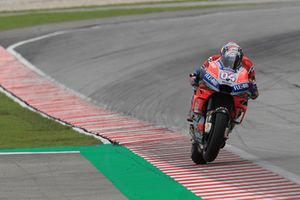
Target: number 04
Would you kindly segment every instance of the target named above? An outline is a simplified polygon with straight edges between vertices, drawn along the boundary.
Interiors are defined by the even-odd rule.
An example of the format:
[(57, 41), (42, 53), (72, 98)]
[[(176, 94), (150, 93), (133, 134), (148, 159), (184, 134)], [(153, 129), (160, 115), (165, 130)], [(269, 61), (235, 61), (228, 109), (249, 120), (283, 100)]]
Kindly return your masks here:
[(222, 72), (220, 75), (221, 79), (225, 80), (230, 79), (230, 81), (235, 82), (236, 81), (236, 77), (235, 74), (229, 74), (225, 72)]

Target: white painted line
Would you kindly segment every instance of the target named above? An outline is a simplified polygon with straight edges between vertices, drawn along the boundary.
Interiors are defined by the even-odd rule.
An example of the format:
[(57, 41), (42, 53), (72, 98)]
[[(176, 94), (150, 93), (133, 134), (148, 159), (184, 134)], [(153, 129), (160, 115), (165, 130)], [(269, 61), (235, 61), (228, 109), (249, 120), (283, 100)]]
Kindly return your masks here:
[(144, 131), (148, 132), (152, 129), (150, 127), (150, 129), (146, 127), (145, 128), (141, 127), (137, 127), (139, 128), (128, 129), (130, 130), (119, 130), (111, 131), (107, 131), (104, 133), (103, 134), (103, 135), (108, 136), (114, 135), (117, 134), (122, 134), (126, 132), (144, 132)]
[(240, 171), (255, 170), (266, 170), (262, 168), (258, 168), (257, 166), (253, 165), (249, 166), (245, 166), (241, 165), (242, 166), (224, 166), (224, 168), (222, 169), (210, 169), (194, 168), (196, 167), (190, 168), (185, 168), (183, 169), (179, 168), (175, 168), (167, 170), (162, 170), (166, 173), (180, 172), (181, 173), (195, 173), (193, 172), (212, 173), (229, 172), (233, 171), (233, 172), (237, 171), (242, 172)]
[(261, 160), (257, 157), (242, 150), (231, 145), (227, 145), (226, 148), (227, 149), (232, 152), (246, 159), (251, 161), (256, 164), (266, 169), (282, 176), (291, 181), (296, 183), (300, 185), (300, 176), (297, 175), (279, 167), (271, 164), (268, 162)]
[(242, 193), (246, 191), (249, 192), (257, 193), (259, 192), (263, 193), (264, 192), (269, 193), (272, 191), (273, 194), (273, 191), (285, 193), (288, 191), (299, 191), (299, 187), (294, 185), (280, 185), (269, 187), (259, 186), (261, 187), (253, 186), (233, 186), (235, 187), (223, 185), (222, 186), (218, 186), (218, 188), (214, 186), (212, 186), (209, 188), (199, 188), (199, 191), (204, 193), (214, 193), (212, 194), (223, 193), (227, 191), (225, 190), (233, 190), (234, 188), (234, 192), (238, 192), (240, 191)]
[(261, 195), (265, 197), (269, 197), (274, 199), (278, 199), (276, 197), (283, 195), (286, 193), (287, 195), (294, 194), (292, 195), (297, 194), (300, 196), (300, 191), (290, 190), (286, 189), (286, 192), (281, 192), (282, 191), (277, 192), (275, 191), (271, 191), (274, 193), (256, 192), (248, 192), (248, 194), (242, 190), (237, 190), (236, 192), (224, 191), (220, 192), (206, 193), (200, 192), (203, 198), (216, 199), (222, 199), (225, 197), (230, 197), (233, 199), (238, 199), (239, 196), (248, 196), (248, 199), (250, 196), (252, 200), (253, 199), (251, 195), (253, 194), (257, 195)]
[[(207, 179), (204, 183), (203, 181), (199, 183), (199, 180), (193, 180), (193, 181), (195, 185), (190, 186), (185, 182), (188, 182), (189, 181), (180, 181), (180, 183), (187, 187), (191, 188), (195, 192), (201, 192), (201, 189), (207, 187), (213, 186), (216, 187), (216, 185), (220, 186), (224, 185), (229, 186), (233, 186), (247, 185), (248, 183), (242, 180), (233, 182), (231, 181), (214, 181), (216, 180), (211, 181), (207, 181)], [(268, 184), (272, 185), (272, 183), (276, 184), (279, 183), (292, 183), (288, 181), (284, 182), (281, 180), (283, 179), (272, 179), (270, 180), (264, 178), (258, 179), (257, 179), (254, 181), (249, 182), (249, 185), (261, 185)], [(197, 188), (198, 186), (200, 188)], [(255, 183), (257, 182), (258, 184)], [(197, 187), (196, 186), (197, 183)]]
[(154, 148), (158, 146), (159, 145), (152, 145), (146, 144), (148, 145), (135, 145), (129, 148), (132, 150), (134, 150), (142, 152), (144, 151), (147, 152), (151, 151), (152, 152), (151, 150), (155, 151), (159, 151), (159, 152), (163, 151), (164, 152), (172, 152), (176, 151), (176, 150), (180, 152), (185, 152), (183, 151), (184, 149), (188, 150), (188, 153), (190, 150), (190, 145), (183, 145), (179, 146), (176, 144), (172, 145), (168, 144), (167, 148), (165, 145), (160, 145), (159, 148)]
[(173, 162), (167, 161), (158, 161), (152, 160), (151, 156), (150, 158), (144, 158), (146, 159), (153, 164), (160, 167), (163, 166), (172, 166), (181, 167), (179, 166), (189, 164), (193, 165), (194, 163), (188, 158), (184, 159), (186, 160), (180, 160), (182, 159), (171, 161)]
[[(237, 187), (241, 188), (246, 187), (252, 188), (250, 187), (265, 187), (266, 184), (272, 185), (267, 187), (275, 187), (279, 185), (291, 185), (294, 183), (290, 182), (282, 182), (281, 178), (280, 180), (276, 180), (260, 181), (263, 183), (258, 182), (258, 185), (256, 182), (242, 183), (231, 183), (225, 182), (221, 184), (219, 182), (218, 186), (221, 187)], [(200, 192), (202, 189), (209, 188), (216, 188), (215, 184), (212, 183), (208, 184), (199, 184), (199, 181), (198, 181), (194, 183), (188, 183), (186, 184), (182, 183), (184, 186), (189, 188), (196, 192), (197, 188)]]
[(50, 154), (78, 154), (81, 152), (79, 151), (58, 151), (56, 152), (0, 152), (0, 155), (3, 155), (1, 156), (6, 155), (35, 155)]
[[(210, 179), (216, 179), (229, 178), (227, 179), (236, 178), (242, 178), (249, 177), (254, 179), (260, 177), (273, 177), (274, 175), (267, 171), (263, 172), (254, 172), (242, 173), (238, 173), (233, 175), (229, 173), (225, 175), (224, 174), (220, 175), (206, 175), (205, 173), (201, 175), (202, 174), (197, 174), (200, 176), (206, 177)], [(185, 178), (189, 177), (191, 178), (195, 177), (195, 174), (171, 174), (170, 176), (174, 177), (175, 178)]]
[[(184, 157), (188, 156), (187, 157), (191, 156), (189, 154), (185, 154), (181, 152), (167, 153), (164, 154), (159, 152), (158, 150), (157, 153), (153, 153), (154, 152), (148, 152), (148, 155), (153, 156), (157, 158), (168, 158), (172, 159), (173, 158)], [(158, 155), (156, 154), (159, 153), (161, 154)], [(161, 151), (164, 152), (166, 151)], [(133, 149), (132, 151), (134, 151)], [(138, 150), (137, 152), (139, 152)]]
[(251, 198), (249, 199), (258, 199), (271, 200), (275, 200), (274, 195), (263, 195), (252, 193), (253, 194), (247, 193), (249, 194), (245, 193), (242, 193), (245, 195), (231, 194), (227, 194), (211, 196), (202, 194), (201, 192), (197, 193), (200, 194), (202, 198), (207, 199), (205, 198), (210, 199), (231, 199), (229, 200), (239, 199), (241, 195), (242, 196), (247, 196), (247, 198), (248, 200), (250, 196)]
[[(277, 176), (279, 177), (273, 177), (267, 176), (269, 177), (258, 177), (252, 178), (254, 177), (246, 178), (242, 177), (238, 178), (230, 178), (232, 179), (226, 178), (219, 179), (217, 180), (213, 179), (205, 180), (208, 182), (202, 182), (198, 185), (202, 185), (205, 186), (213, 184), (216, 182), (226, 184), (237, 184), (235, 183), (245, 184), (249, 183), (250, 184), (257, 182), (260, 184), (264, 182), (265, 181), (269, 181), (274, 180), (276, 183), (276, 181), (280, 181), (283, 183), (292, 183), (292, 182), (284, 178)], [(195, 182), (200, 180), (196, 178), (188, 178), (190, 179), (185, 179), (180, 181), (180, 183), (186, 184), (189, 183), (197, 183)]]
[[(4, 93), (4, 94), (15, 102), (22, 106), (23, 107), (28, 109), (34, 112), (38, 113), (43, 117), (53, 120), (65, 126), (70, 126), (70, 125), (58, 119), (54, 118), (39, 111), (30, 106), (23, 101), (12, 94), (6, 90), (1, 86), (0, 87), (0, 92)], [(107, 140), (101, 137), (89, 132), (87, 132), (84, 130), (80, 128), (71, 126), (73, 130), (74, 130), (82, 134), (95, 137), (95, 138), (100, 140), (103, 144), (109, 144), (111, 143)]]
[(196, 171), (206, 173), (207, 171), (210, 172), (218, 172), (234, 170), (240, 170), (244, 171), (244, 170), (257, 168), (254, 164), (250, 164), (248, 165), (230, 166), (224, 166), (224, 168), (216, 169), (215, 168), (211, 169), (199, 168), (197, 166), (193, 166), (182, 168), (171, 167), (167, 168), (162, 168), (162, 169), (165, 173), (174, 172), (180, 172), (185, 173), (191, 171), (191, 172)]
[[(238, 169), (234, 170), (229, 170), (222, 172), (209, 172), (211, 171), (201, 172), (206, 175), (210, 175), (215, 178), (217, 178), (225, 176), (229, 176), (231, 177), (238, 176), (246, 174), (252, 174), (269, 173), (270, 175), (270, 172), (264, 169), (258, 169), (254, 168), (254, 169), (239, 171)], [(191, 175), (198, 175), (202, 173), (198, 171), (194, 172), (193, 171), (185, 172), (178, 172), (174, 170), (173, 172), (170, 172), (167, 174), (173, 176), (178, 175), (182, 175), (186, 174)], [(223, 174), (226, 173), (226, 175)]]
[[(274, 198), (268, 198), (264, 196), (251, 195), (251, 198), (254, 199), (256, 198), (257, 199), (272, 200), (274, 200)], [(247, 197), (238, 197), (239, 200), (246, 199), (244, 200), (249, 200), (249, 196), (245, 196)], [(229, 199), (227, 200), (232, 200), (232, 198), (224, 198), (224, 200)], [(283, 198), (280, 198), (276, 197), (277, 200), (281, 199)], [(286, 198), (284, 199), (286, 200)]]
[[(252, 176), (254, 175), (246, 176), (242, 176), (238, 178), (235, 177), (231, 178), (230, 175), (227, 177), (219, 178), (219, 180), (215, 180), (221, 182), (227, 181), (234, 182), (242, 182), (242, 183), (246, 181), (253, 181), (265, 179), (272, 178), (277, 179), (277, 177), (271, 176), (269, 175), (271, 174), (261, 174), (263, 175)], [(195, 176), (189, 176), (185, 175), (187, 176), (173, 176), (174, 179), (178, 181), (188, 181), (192, 178), (195, 178)], [(206, 177), (202, 176), (198, 176), (197, 178), (200, 180)], [(283, 180), (284, 182), (284, 178), (279, 177), (279, 179)], [(211, 181), (205, 180), (205, 182), (209, 183)], [(212, 181), (216, 179), (211, 179)]]
[(117, 129), (117, 130), (121, 129), (125, 129), (125, 130), (130, 128), (135, 127), (138, 125), (134, 123), (131, 124), (129, 123), (120, 124), (118, 127), (117, 123), (106, 123), (104, 124), (100, 122), (101, 123), (90, 125), (83, 125), (85, 128), (93, 130), (94, 129), (99, 128), (99, 130), (101, 133), (105, 133), (107, 129), (108, 130), (113, 130)]
[[(27, 67), (41, 76), (47, 79), (57, 85), (63, 89), (68, 91), (79, 97), (88, 101), (92, 102), (92, 100), (87, 98), (87, 97), (80, 94), (71, 89), (66, 87), (49, 76), (47, 75), (32, 64), (25, 59), (22, 55), (15, 51), (15, 48), (22, 45), (32, 42), (64, 34), (68, 32), (69, 31), (61, 31), (46, 35), (39, 37), (33, 38), (28, 40), (22, 41), (8, 47), (7, 50), (9, 52), (14, 56), (22, 63)], [(69, 125), (64, 122), (47, 115), (33, 108), (26, 104), (22, 101), (11, 94), (3, 88), (0, 89), (9, 97), (22, 106), (30, 109), (31, 110), (40, 114), (44, 117), (54, 120), (64, 125)], [(72, 127), (74, 130), (78, 132), (86, 135), (95, 137), (95, 138), (100, 140), (103, 144), (110, 144), (110, 141), (95, 134), (86, 131), (80, 128), (76, 127)]]

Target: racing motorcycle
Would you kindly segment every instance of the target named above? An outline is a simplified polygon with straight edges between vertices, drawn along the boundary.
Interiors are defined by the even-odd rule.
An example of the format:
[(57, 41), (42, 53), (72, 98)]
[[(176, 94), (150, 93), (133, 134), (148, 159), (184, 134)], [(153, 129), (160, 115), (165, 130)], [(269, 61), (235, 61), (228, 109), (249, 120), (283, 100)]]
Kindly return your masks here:
[[(248, 71), (242, 67), (235, 70), (223, 67), (220, 61), (211, 62), (207, 70), (202, 70), (201, 76), (202, 82), (195, 93), (193, 107), (193, 116), (189, 131), (192, 138), (192, 151), (191, 157), (195, 164), (203, 164), (214, 161), (218, 155), (220, 149), (224, 147), (228, 138), (229, 134), (233, 129), (236, 124), (241, 124), (244, 118), (247, 108), (249, 96), (249, 93), (252, 87), (252, 83), (248, 79)], [(196, 113), (200, 110), (204, 115), (205, 121), (201, 137), (197, 137), (195, 130), (200, 124)]]

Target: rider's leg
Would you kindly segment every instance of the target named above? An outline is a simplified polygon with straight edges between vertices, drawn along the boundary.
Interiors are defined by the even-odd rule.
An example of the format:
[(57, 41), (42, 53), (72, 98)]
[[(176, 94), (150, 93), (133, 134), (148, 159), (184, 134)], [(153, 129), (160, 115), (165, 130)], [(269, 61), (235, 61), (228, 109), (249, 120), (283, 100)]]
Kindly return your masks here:
[(204, 126), (205, 118), (202, 114), (198, 113), (194, 113), (193, 124), (195, 128), (194, 132), (195, 136), (194, 140), (197, 140), (193, 142), (196, 142), (200, 144), (202, 144), (202, 139), (204, 131)]
[(187, 121), (192, 122), (192, 107), (193, 103), (194, 95), (192, 95), (191, 100), (191, 105), (187, 115)]
[(192, 122), (193, 121), (192, 118), (192, 110), (194, 98), (195, 93), (196, 95), (197, 88), (198, 87), (194, 86), (194, 93), (191, 97), (191, 105), (187, 115), (187, 121)]
[(206, 100), (203, 98), (198, 94), (194, 96), (192, 104), (193, 121), (194, 131), (194, 140), (200, 144), (202, 144), (202, 139), (204, 131), (204, 127), (205, 119), (203, 111), (203, 107), (205, 103)]

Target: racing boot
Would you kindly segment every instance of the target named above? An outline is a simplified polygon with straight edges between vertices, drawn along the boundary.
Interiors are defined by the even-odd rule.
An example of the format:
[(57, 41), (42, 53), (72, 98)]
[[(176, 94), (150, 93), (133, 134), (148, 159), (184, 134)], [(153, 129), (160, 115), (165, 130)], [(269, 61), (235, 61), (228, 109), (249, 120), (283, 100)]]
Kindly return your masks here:
[[(191, 158), (195, 164), (206, 164), (206, 162), (203, 158), (203, 144), (202, 140), (203, 136), (203, 129), (204, 117), (200, 115), (196, 114), (194, 112), (193, 118), (193, 122), (194, 123), (190, 124), (190, 132), (192, 136), (192, 141)], [(199, 120), (199, 115), (200, 117), (200, 119)], [(202, 121), (202, 125), (201, 123)]]
[(198, 143), (199, 144), (201, 149), (203, 149), (202, 138), (203, 138), (204, 128), (204, 123), (205, 119), (204, 116), (194, 113), (193, 122), (193, 126), (195, 127), (194, 132), (194, 142)]
[(193, 122), (193, 114), (192, 109), (194, 98), (195, 93), (196, 95), (196, 90), (197, 90), (195, 86), (194, 89), (194, 93), (191, 97), (191, 106), (187, 115), (187, 118), (186, 118), (188, 122)]
[(188, 122), (193, 122), (193, 118), (192, 120), (193, 116), (192, 118), (192, 113), (191, 109), (190, 109), (187, 115), (187, 118), (186, 118)]

